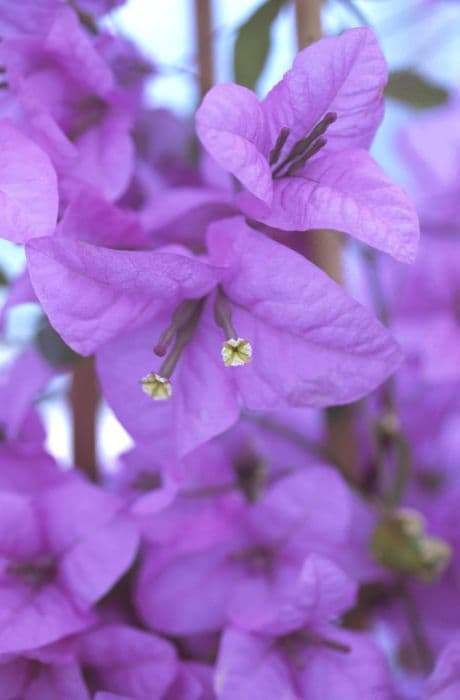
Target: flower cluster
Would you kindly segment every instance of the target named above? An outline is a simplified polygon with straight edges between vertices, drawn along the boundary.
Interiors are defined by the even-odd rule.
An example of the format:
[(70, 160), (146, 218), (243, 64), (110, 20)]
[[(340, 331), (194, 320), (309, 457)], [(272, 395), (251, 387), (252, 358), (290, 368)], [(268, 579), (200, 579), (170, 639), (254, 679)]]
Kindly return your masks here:
[[(156, 70), (134, 45), (109, 30), (100, 18), (119, 2), (107, 0), (0, 2), (0, 143), (0, 237), (25, 246), (25, 271), (10, 284), (0, 318), (3, 333), (10, 309), (27, 301), (39, 305), (47, 319), (35, 341), (0, 370), (0, 695), (3, 700), (386, 700), (396, 697), (454, 698), (460, 687), (457, 608), (459, 483), (456, 475), (459, 362), (459, 288), (454, 234), (459, 198), (440, 182), (431, 187), (433, 206), (420, 209), (427, 232), (419, 262), (407, 273), (393, 261), (413, 263), (418, 245), (418, 218), (410, 198), (390, 180), (368, 152), (382, 116), (387, 66), (373, 31), (363, 27), (321, 40), (300, 52), (289, 71), (261, 102), (248, 88), (226, 83), (209, 90), (196, 114), (196, 130), (146, 103), (144, 86)], [(76, 373), (93, 355), (102, 396), (133, 439), (133, 448), (121, 456), (115, 473), (101, 469), (93, 484), (82, 469), (63, 470), (45, 450), (46, 435), (35, 402), (56, 375)], [(342, 231), (363, 275), (371, 270), (372, 284), (361, 283), (356, 299), (309, 259), (310, 231)], [(348, 445), (337, 453), (326, 439), (342, 419), (348, 421)], [(418, 128), (402, 136), (409, 158), (420, 158)], [(435, 131), (459, 112), (455, 104), (428, 126)], [(201, 156), (194, 164), (185, 157), (189, 138)], [(342, 456), (352, 444), (352, 469)], [(437, 221), (428, 215), (442, 201)], [(59, 351), (51, 359), (47, 339)]]

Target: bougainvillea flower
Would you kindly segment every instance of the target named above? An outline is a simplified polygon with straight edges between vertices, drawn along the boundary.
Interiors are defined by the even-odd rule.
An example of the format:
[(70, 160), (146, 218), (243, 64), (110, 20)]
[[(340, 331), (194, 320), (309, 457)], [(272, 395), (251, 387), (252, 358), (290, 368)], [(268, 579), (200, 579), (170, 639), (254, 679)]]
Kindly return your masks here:
[[(458, 512), (460, 505), (460, 492), (457, 466), (459, 449), (453, 441), (443, 450), (442, 440), (438, 440), (438, 449), (435, 455), (435, 466), (430, 472), (426, 471), (431, 463), (417, 464), (417, 473), (422, 475), (421, 483), (415, 480), (406, 498), (410, 507), (421, 511), (426, 521), (422, 523), (422, 535), (436, 533), (436, 538), (428, 537), (429, 546), (427, 550), (429, 557), (425, 570), (428, 579), (431, 573), (432, 583), (430, 587), (414, 582), (410, 588), (418, 609), (423, 610), (425, 634), (434, 652), (438, 651), (452, 639), (454, 630), (460, 628), (460, 612), (456, 606), (460, 571), (458, 527)], [(423, 489), (423, 477), (428, 473), (439, 482), (437, 489)], [(458, 435), (458, 420), (454, 428)], [(455, 464), (449, 465), (450, 459)]]
[(9, 311), (16, 306), (27, 303), (36, 303), (37, 299), (31, 283), (27, 270), (26, 268), (15, 280), (10, 283), (5, 301), (0, 310), (0, 330), (2, 334), (6, 334), (6, 325)]
[(60, 7), (44, 36), (20, 36), (5, 40), (0, 49), (1, 60), (6, 69), (8, 84), (8, 95), (14, 102), (16, 119), (27, 132), (48, 154), (59, 175), (60, 191), (64, 199), (69, 199), (84, 183), (93, 186), (107, 199), (113, 200), (123, 193), (130, 179), (133, 165), (133, 148), (130, 134), (131, 117), (121, 94), (114, 86), (113, 74), (96, 49), (70, 8)]
[(108, 13), (117, 7), (121, 6), (127, 0), (79, 0), (78, 7), (88, 13), (95, 15), (100, 15)]
[(145, 228), (156, 243), (176, 241), (188, 244), (193, 250), (202, 250), (205, 245), (207, 225), (213, 221), (235, 215), (239, 213), (234, 201), (234, 183), (230, 174), (222, 169), (205, 151), (200, 162), (199, 178), (187, 186), (179, 184), (168, 188), (160, 187), (159, 191), (153, 192), (140, 213), (140, 217)]
[(0, 653), (20, 652), (34, 649), (80, 631), (94, 622), (92, 607), (116, 582), (131, 564), (136, 553), (138, 538), (136, 529), (122, 511), (122, 502), (77, 478), (72, 479), (31, 497), (10, 491), (0, 492), (0, 517), (2, 521), (0, 544), (1, 563), (0, 582)]
[(457, 242), (452, 238), (426, 235), (422, 242), (418, 264), (407, 271), (407, 278), (394, 309), (394, 328), (406, 351), (409, 359), (416, 363), (419, 378), (429, 382), (459, 381), (460, 377), (460, 326), (458, 321), (460, 312), (460, 261)]
[(49, 26), (55, 14), (62, 6), (59, 0), (25, 0), (20, 3), (12, 3), (8, 0), (0, 0), (0, 30), (3, 37), (7, 37), (18, 34), (31, 34), (44, 32)]
[(34, 659), (18, 658), (0, 665), (0, 692), (3, 700), (38, 700), (46, 698), (46, 700), (91, 700), (87, 687), (80, 669), (76, 663), (71, 661), (66, 663), (52, 664), (39, 663)]
[[(73, 349), (86, 355), (100, 348), (98, 366), (106, 397), (128, 430), (136, 437), (149, 439), (166, 424), (173, 425), (172, 443), (180, 456), (234, 424), (239, 414), (240, 398), (248, 408), (256, 410), (324, 405), (350, 402), (364, 395), (393, 372), (400, 360), (399, 348), (383, 326), (316, 267), (296, 253), (247, 226), (241, 216), (214, 223), (208, 230), (209, 261), (192, 257), (189, 253), (116, 251), (58, 237), (44, 238), (28, 247), (29, 272), (35, 290), (53, 326)], [(142, 378), (145, 395), (140, 394), (139, 382)], [(165, 360), (155, 360), (151, 349)]]
[[(338, 595), (345, 608), (353, 603), (356, 584), (328, 557), (336, 557), (342, 548), (350, 548), (353, 513), (352, 501), (341, 478), (334, 471), (319, 465), (306, 471), (280, 480), (270, 488), (261, 500), (248, 509), (237, 505), (230, 496), (222, 497), (212, 513), (204, 498), (185, 498), (169, 507), (179, 515), (182, 506), (182, 529), (179, 518), (168, 533), (164, 525), (166, 512), (152, 523), (153, 535), (159, 523), (164, 539), (147, 552), (139, 574), (135, 595), (137, 608), (143, 619), (151, 628), (174, 635), (196, 634), (217, 629), (229, 619), (242, 629), (275, 634), (288, 631), (303, 623), (307, 618), (311, 622), (327, 619), (329, 612), (323, 610), (323, 606), (334, 605)], [(191, 521), (188, 504), (190, 499), (208, 511), (207, 528), (211, 534), (204, 537), (204, 520), (197, 514)], [(196, 593), (205, 583), (207, 592), (206, 602)], [(179, 591), (181, 600), (180, 612), (172, 603)], [(329, 588), (318, 595), (323, 580), (331, 581)]]
[(300, 628), (291, 634), (275, 637), (251, 634), (234, 628), (227, 629), (223, 636), (216, 668), (215, 681), (216, 694), (219, 700), (229, 700), (246, 697), (255, 700), (305, 700), (357, 700), (391, 700), (393, 696), (384, 657), (375, 644), (364, 636), (329, 627), (320, 634), (309, 633), (308, 628)]
[(9, 120), (4, 119), (0, 121), (0, 236), (16, 243), (23, 243), (32, 238), (52, 234), (56, 225), (58, 205), (57, 181), (55, 172), (48, 156), (39, 146), (14, 127)]
[[(141, 214), (143, 225), (156, 241), (166, 243), (172, 240), (197, 247), (203, 247), (205, 243), (205, 233), (208, 223), (238, 213), (233, 203), (229, 192), (202, 187), (174, 187), (160, 192), (152, 198), (149, 204)], [(193, 226), (189, 225), (193, 218)]]
[[(170, 691), (184, 687), (202, 688), (198, 680), (193, 678), (187, 667), (181, 668), (177, 662), (174, 648), (171, 643), (152, 634), (125, 625), (111, 623), (68, 639), (68, 650), (63, 648), (67, 641), (52, 645), (10, 660), (6, 657), (4, 662), (0, 664), (0, 693), (3, 700), (90, 700), (94, 698), (138, 700), (160, 700), (170, 698), (174, 700), (191, 700), (200, 695), (184, 696), (180, 694), (168, 696)], [(185, 675), (185, 682), (176, 685), (176, 676)]]
[[(116, 85), (123, 90), (123, 95), (133, 115), (143, 114), (144, 107), (143, 100), (147, 82), (155, 72), (155, 68), (153, 64), (134, 42), (125, 37), (107, 32), (101, 32), (96, 39), (96, 47), (112, 69)], [(134, 130), (133, 135), (136, 143), (136, 134)], [(138, 147), (139, 155), (142, 148)]]
[[(0, 375), (0, 426), (4, 439), (13, 440), (18, 437), (24, 422), (33, 405), (39, 391), (43, 390), (54, 375), (54, 369), (33, 349), (29, 349), (17, 357), (10, 365), (1, 368)], [(28, 380), (24, 381), (25, 376)]]
[[(132, 512), (138, 515), (162, 512), (161, 521), (168, 520), (165, 510), (179, 492), (228, 494), (232, 492), (243, 494), (249, 503), (255, 502), (270, 484), (286, 474), (285, 464), (289, 464), (289, 471), (297, 471), (317, 464), (318, 454), (308, 452), (301, 441), (291, 442), (289, 428), (299, 437), (303, 427), (318, 416), (312, 411), (307, 414), (293, 409), (266, 419), (255, 417), (257, 422), (252, 422), (248, 414), (223, 435), (202, 445), (177, 462), (172, 462), (170, 458), (164, 459), (158, 450), (152, 451), (150, 440), (143, 444), (139, 443), (119, 458), (121, 468), (112, 476), (111, 484), (128, 502), (132, 502)], [(145, 536), (152, 541), (161, 541), (164, 530), (155, 517), (142, 520)], [(199, 519), (205, 509), (204, 502), (195, 508), (194, 520)], [(179, 498), (180, 502), (178, 517), (183, 523), (184, 517), (184, 500)], [(189, 513), (191, 504), (198, 503), (197, 499), (189, 498), (187, 502)], [(273, 433), (270, 428), (274, 425), (280, 433)], [(212, 501), (206, 498), (206, 508)], [(296, 421), (299, 433), (295, 432)]]
[(204, 146), (218, 163), (237, 177), (247, 190), (238, 197), (240, 208), (250, 218), (284, 230), (333, 229), (345, 232), (406, 262), (413, 261), (418, 239), (418, 225), (415, 209), (405, 194), (393, 184), (365, 150), (370, 144), (383, 114), (383, 89), (387, 75), (386, 64), (373, 33), (369, 29), (359, 28), (319, 41), (298, 54), (291, 69), (262, 102), (249, 89), (233, 84), (218, 85), (208, 92), (196, 116), (197, 132)]
[[(181, 118), (166, 108), (148, 108), (144, 106), (141, 112), (137, 115), (134, 125), (134, 133), (137, 150), (138, 160), (150, 169), (155, 171), (162, 179), (162, 184), (177, 185), (188, 185), (197, 184), (199, 180), (196, 169), (191, 167), (184, 156), (187, 152), (188, 145), (193, 134), (189, 120)], [(157, 138), (160, 133), (162, 138)]]
[(457, 634), (452, 636), (451, 640), (442, 651), (437, 660), (436, 665), (426, 684), (423, 700), (455, 700), (459, 697), (460, 691), (460, 638)]
[(152, 454), (150, 445), (142, 447), (137, 446), (125, 453), (119, 458), (120, 468), (114, 473), (112, 483), (114, 488), (125, 500), (126, 504), (132, 504), (132, 512), (138, 514), (151, 514), (162, 510), (174, 500), (178, 489), (176, 482), (163, 467), (156, 454)]
[(448, 105), (435, 109), (411, 122), (402, 132), (399, 137), (400, 150), (409, 165), (411, 174), (415, 182), (414, 196), (424, 224), (432, 227), (439, 233), (455, 231), (460, 214), (459, 196), (460, 190), (460, 133), (458, 127), (460, 116), (460, 96), (458, 92)]
[(179, 671), (174, 682), (162, 700), (214, 700), (215, 696), (213, 690), (213, 669), (211, 666), (195, 662), (185, 662), (180, 665)]
[[(72, 348), (84, 355), (88, 355), (124, 330), (131, 330), (150, 322), (165, 311), (178, 306), (185, 300), (204, 297), (216, 287), (222, 275), (222, 270), (193, 257), (183, 248), (176, 247), (154, 251), (121, 251), (93, 245), (64, 236), (56, 236), (54, 246), (47, 246), (43, 237), (38, 247), (29, 249), (29, 270), (33, 285), (53, 325)], [(56, 305), (52, 300), (56, 300), (58, 288), (60, 300)]]
[[(40, 493), (58, 485), (68, 483), (70, 476), (69, 472), (63, 471), (48, 453), (44, 449), (42, 444), (32, 444), (23, 438), (22, 443), (18, 444), (5, 443), (0, 446), (0, 490), (28, 495), (35, 497)], [(42, 439), (43, 443), (44, 432), (42, 427), (43, 434)]]
[(174, 647), (170, 642), (145, 631), (118, 624), (110, 624), (84, 634), (80, 641), (78, 657), (88, 677), (91, 692), (102, 691), (137, 700), (160, 700), (173, 682), (179, 668)]
[[(140, 223), (139, 218), (133, 212), (126, 210), (106, 201), (93, 189), (83, 186), (76, 195), (72, 198), (56, 228), (56, 233), (71, 239), (86, 241), (93, 244), (111, 248), (130, 249), (146, 248), (148, 241), (147, 236)], [(6, 332), (8, 314), (10, 310), (16, 306), (27, 303), (38, 303), (28, 272), (26, 268), (9, 286), (5, 302), (0, 309), (0, 331)]]
[[(61, 11), (64, 3), (60, 0), (22, 0), (18, 3), (12, 3), (8, 0), (0, 0), (0, 31), (3, 38), (20, 34), (45, 34), (57, 14)], [(79, 0), (78, 7), (81, 16), (87, 23), (91, 21), (90, 15), (94, 16), (104, 14), (121, 5), (126, 0)]]
[(140, 223), (139, 218), (133, 212), (121, 208), (103, 199), (97, 191), (84, 187), (73, 197), (65, 211), (56, 232), (68, 238), (85, 241), (100, 246), (119, 249), (135, 249), (147, 247), (147, 237)]

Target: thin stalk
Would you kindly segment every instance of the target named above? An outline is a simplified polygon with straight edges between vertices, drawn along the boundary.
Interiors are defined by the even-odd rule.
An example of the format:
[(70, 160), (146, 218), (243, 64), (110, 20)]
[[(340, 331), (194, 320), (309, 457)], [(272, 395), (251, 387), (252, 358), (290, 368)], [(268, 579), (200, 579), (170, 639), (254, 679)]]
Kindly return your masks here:
[[(411, 453), (410, 446), (401, 430), (396, 398), (395, 394), (396, 390), (394, 378), (390, 377), (379, 389), (381, 400), (381, 415), (375, 430), (375, 467), (381, 496), (388, 507), (395, 508), (399, 505), (403, 497), (411, 472)], [(391, 320), (390, 311), (386, 300), (375, 251), (366, 250), (364, 257), (369, 289), (375, 312), (384, 325), (389, 326)], [(392, 459), (394, 463), (395, 471), (392, 484), (386, 485), (386, 468)]]
[(198, 77), (200, 97), (203, 97), (206, 92), (211, 88), (214, 82), (213, 36), (212, 5), (212, 0), (195, 0), (195, 15), (196, 37), (198, 65)]
[[(358, 475), (357, 470), (357, 453), (353, 422), (353, 408), (349, 406), (341, 406), (326, 410), (326, 429), (328, 448), (335, 462), (340, 468), (347, 480), (356, 481)], [(305, 244), (307, 255), (317, 266), (321, 268), (333, 279), (340, 284), (343, 283), (342, 260), (342, 244), (340, 234), (334, 231), (326, 230), (308, 231), (305, 235)], [(321, 17), (322, 0), (295, 0), (295, 12), (298, 48), (302, 49), (320, 38), (322, 34)]]
[(72, 422), (73, 456), (74, 464), (84, 472), (90, 480), (96, 482), (98, 478), (96, 451), (96, 419), (99, 400), (99, 391), (94, 366), (94, 362), (91, 357), (77, 364), (73, 376), (69, 396), (71, 407)]
[(403, 580), (400, 591), (401, 600), (408, 625), (413, 638), (414, 644), (421, 667), (428, 675), (433, 669), (434, 663), (433, 654), (423, 626), (422, 619), (415, 600), (406, 582)]
[(320, 38), (322, 34), (321, 17), (321, 10), (322, 0), (295, 0), (295, 6), (297, 41), (299, 49), (304, 48)]

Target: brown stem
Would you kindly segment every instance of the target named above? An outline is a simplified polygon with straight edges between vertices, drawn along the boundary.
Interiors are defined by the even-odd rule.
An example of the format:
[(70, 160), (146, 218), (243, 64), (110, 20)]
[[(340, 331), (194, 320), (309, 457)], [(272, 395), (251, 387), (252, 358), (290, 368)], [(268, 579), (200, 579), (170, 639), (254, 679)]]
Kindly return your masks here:
[(99, 29), (96, 22), (90, 14), (82, 10), (78, 7), (78, 3), (74, 2), (74, 0), (67, 0), (68, 3), (73, 10), (76, 14), (82, 26), (86, 28), (91, 35), (96, 36), (99, 34)]
[(410, 629), (421, 668), (427, 673), (431, 673), (434, 663), (433, 654), (427, 639), (419, 611), (411, 592), (408, 587), (407, 582), (402, 581), (400, 591), (401, 599), (406, 617), (407, 622)]
[(296, 25), (297, 33), (297, 41), (299, 49), (304, 48), (321, 37), (322, 33), (321, 22), (321, 10), (322, 0), (295, 0)]
[(200, 98), (211, 88), (214, 82), (214, 75), (212, 17), (212, 0), (195, 0), (195, 12), (196, 34), (199, 77)]
[(98, 478), (96, 451), (96, 417), (99, 400), (99, 394), (93, 359), (88, 358), (77, 364), (73, 376), (69, 395), (71, 407), (73, 438), (73, 452), (74, 464), (80, 468), (88, 477), (92, 481), (96, 482)]
[[(341, 240), (338, 232), (327, 230), (308, 231), (307, 241), (309, 257), (331, 277), (340, 284), (343, 280), (341, 258)], [(321, 12), (322, 0), (295, 0), (295, 12), (298, 49), (302, 49), (321, 38), (322, 34), (321, 21)]]
[[(326, 428), (328, 445), (335, 462), (339, 465), (346, 478), (355, 481), (357, 477), (356, 442), (354, 435), (353, 420), (353, 408), (348, 406), (340, 406), (326, 411)], [(336, 231), (326, 230), (317, 230), (306, 233), (306, 247), (308, 256), (316, 265), (322, 269), (333, 279), (340, 284), (343, 282), (342, 264), (341, 237)], [(295, 0), (297, 39), (299, 49), (304, 48), (321, 37), (321, 10), (322, 0)]]
[[(395, 508), (401, 502), (411, 471), (411, 455), (410, 446), (401, 430), (396, 399), (396, 390), (394, 377), (390, 377), (379, 389), (379, 394), (381, 398), (381, 415), (376, 428), (376, 438), (375, 465), (381, 494), (387, 506)], [(389, 307), (386, 300), (376, 254), (374, 250), (366, 250), (364, 254), (364, 263), (368, 278), (368, 285), (375, 312), (384, 325), (388, 326), (391, 320)], [(388, 490), (385, 481), (386, 474), (385, 463), (394, 457), (396, 470), (393, 483)]]
[(332, 463), (337, 465), (345, 478), (350, 483), (355, 484), (359, 484), (359, 474), (357, 458), (358, 452), (358, 447), (354, 427), (354, 404), (335, 406), (326, 409), (326, 428), (328, 448), (332, 458)]

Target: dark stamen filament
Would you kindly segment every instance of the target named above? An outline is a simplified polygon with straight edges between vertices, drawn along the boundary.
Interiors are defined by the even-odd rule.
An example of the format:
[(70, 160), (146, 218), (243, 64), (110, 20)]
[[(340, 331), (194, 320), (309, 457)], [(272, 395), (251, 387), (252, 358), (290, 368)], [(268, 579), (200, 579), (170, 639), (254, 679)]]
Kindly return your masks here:
[(300, 638), (307, 644), (318, 646), (323, 646), (335, 651), (343, 653), (350, 653), (351, 649), (349, 646), (339, 641), (325, 637), (313, 631), (304, 631), (300, 633)]
[(302, 156), (302, 157), (294, 161), (289, 167), (285, 174), (286, 176), (290, 176), (302, 168), (309, 159), (323, 148), (327, 141), (327, 138), (322, 137), (312, 144)]
[(225, 367), (235, 367), (247, 364), (251, 361), (252, 355), (252, 347), (248, 340), (239, 337), (233, 324), (232, 311), (231, 305), (225, 293), (221, 287), (218, 287), (214, 306), (214, 318), (217, 325), (222, 328), (226, 339), (221, 348), (221, 354)]
[(351, 647), (341, 642), (331, 639), (325, 638), (321, 638), (320, 643), (324, 646), (329, 648), (332, 650), (337, 651), (343, 653), (351, 653)]
[(50, 580), (55, 573), (55, 563), (52, 557), (44, 557), (34, 560), (21, 562), (8, 566), (6, 570), (6, 574), (20, 578), (24, 584), (28, 585), (34, 588), (39, 588)]
[(280, 131), (275, 144), (269, 155), (269, 164), (274, 165), (278, 160), (280, 156), (283, 147), (286, 141), (290, 134), (290, 129), (284, 126)]
[(197, 300), (195, 299), (183, 301), (173, 314), (171, 323), (162, 334), (158, 342), (154, 348), (154, 352), (157, 356), (162, 357), (166, 354), (168, 348), (178, 331), (186, 325), (192, 319), (197, 307)]
[(182, 324), (175, 332), (175, 341), (174, 346), (161, 366), (158, 372), (160, 376), (168, 379), (171, 378), (173, 372), (178, 362), (183, 351), (193, 337), (200, 318), (205, 298), (193, 301), (193, 310), (187, 314), (185, 319)]
[[(309, 134), (295, 143), (286, 156), (274, 169), (272, 173), (273, 178), (275, 179), (291, 175), (299, 170), (305, 163), (310, 158), (318, 152), (325, 144), (326, 140), (320, 138), (327, 130), (331, 124), (335, 122), (337, 118), (337, 114), (331, 112), (326, 114), (323, 118), (312, 130)], [(276, 143), (270, 154), (269, 161), (272, 166), (279, 158), (282, 147), (278, 149), (281, 136), (286, 129), (284, 127), (280, 132)], [(271, 159), (274, 152), (276, 152), (276, 159), (273, 163)], [(288, 138), (283, 136), (282, 146)], [(288, 170), (282, 171), (286, 166), (288, 166)]]
[(322, 646), (341, 653), (350, 653), (351, 649), (348, 645), (336, 640), (324, 637), (312, 630), (298, 630), (298, 631), (288, 634), (280, 638), (278, 643), (299, 670), (305, 667), (307, 660), (305, 656), (306, 648), (312, 645), (318, 647)]
[(223, 329), (226, 338), (229, 339), (233, 338), (235, 339), (239, 338), (233, 325), (231, 304), (225, 294), (219, 287), (217, 294), (214, 307), (214, 316), (216, 324)]

